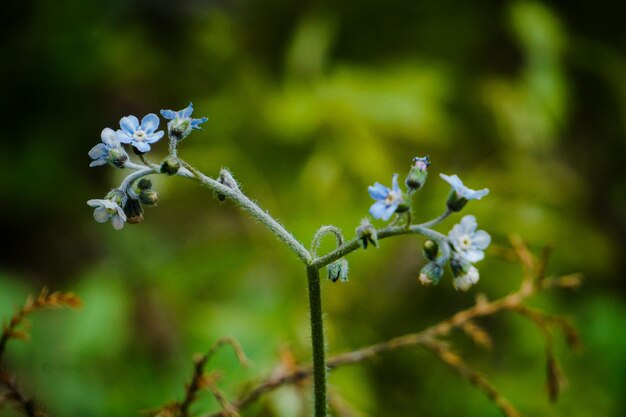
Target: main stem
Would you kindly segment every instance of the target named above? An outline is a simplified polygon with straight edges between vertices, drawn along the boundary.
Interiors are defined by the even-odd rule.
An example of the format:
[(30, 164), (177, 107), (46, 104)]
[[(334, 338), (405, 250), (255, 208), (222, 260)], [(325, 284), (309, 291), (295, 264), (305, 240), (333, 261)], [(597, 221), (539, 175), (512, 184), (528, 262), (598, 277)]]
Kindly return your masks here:
[(323, 319), (321, 293), (320, 279), (319, 270), (315, 267), (307, 266), (308, 289), (311, 329), (313, 361), (314, 397), (314, 417), (327, 417), (326, 369)]

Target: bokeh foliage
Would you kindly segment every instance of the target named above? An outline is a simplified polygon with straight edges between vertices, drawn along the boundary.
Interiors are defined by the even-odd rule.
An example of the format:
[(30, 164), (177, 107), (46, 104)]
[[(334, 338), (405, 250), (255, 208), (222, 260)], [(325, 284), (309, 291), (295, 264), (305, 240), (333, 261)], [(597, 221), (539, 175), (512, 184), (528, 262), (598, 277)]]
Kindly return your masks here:
[[(550, 273), (583, 272), (586, 284), (576, 293), (554, 292), (535, 301), (543, 308), (573, 316), (580, 327), (586, 349), (580, 354), (560, 353), (570, 383), (557, 405), (549, 405), (542, 387), (544, 369), (541, 340), (533, 326), (505, 315), (484, 322), (497, 342), (491, 353), (463, 343), (461, 352), (528, 415), (581, 416), (619, 416), (626, 412), (622, 391), (626, 381), (624, 280), (626, 233), (626, 57), (625, 7), (617, 2), (588, 3), (507, 1), (469, 2), (354, 1), (289, 2), (285, 1), (78, 2), (45, 0), (7, 5), (0, 73), (5, 118), (0, 141), (0, 212), (5, 243), (0, 260), (0, 317), (8, 317), (27, 295), (43, 286), (73, 290), (85, 301), (83, 310), (36, 316), (30, 343), (10, 346), (7, 358), (27, 389), (37, 392), (54, 415), (123, 416), (179, 398), (191, 371), (191, 353), (206, 350), (219, 336), (235, 335), (256, 366), (243, 370), (229, 352), (219, 353), (212, 364), (225, 372), (220, 386), (231, 393), (246, 380), (269, 372), (282, 350), (289, 349), (301, 362), (309, 359), (304, 270), (296, 258), (266, 231), (228, 204), (219, 204), (208, 191), (180, 178), (157, 178), (154, 184), (161, 194), (160, 207), (147, 211), (145, 223), (116, 232), (93, 221), (85, 200), (101, 196), (122, 177), (110, 168), (89, 169), (87, 153), (106, 126), (115, 128), (120, 117), (195, 104), (197, 114), (210, 116), (204, 130), (182, 143), (181, 155), (210, 175), (227, 165), (248, 193), (306, 243), (319, 225), (333, 223), (351, 235), (371, 203), (365, 188), (376, 181), (389, 183), (393, 171), (405, 175), (411, 156), (430, 154), (432, 175), (416, 202), (416, 218), (428, 219), (441, 213), (448, 188), (434, 173), (459, 174), (470, 186), (491, 188), (489, 197), (466, 207), (501, 245), (515, 231), (537, 249), (548, 241), (556, 247)], [(416, 284), (422, 260), (419, 238), (405, 237), (384, 241), (380, 249), (350, 254), (351, 280), (347, 285), (323, 285), (330, 352), (340, 352), (416, 330), (471, 304), (478, 290), (492, 298), (515, 289), (520, 275), (515, 267), (492, 256), (479, 264), (483, 278), (471, 293), (455, 293), (448, 279), (434, 289)], [(334, 389), (367, 415), (499, 415), (486, 398), (422, 351), (405, 351), (381, 357), (378, 361), (337, 371), (329, 379)], [(301, 416), (309, 393), (286, 387), (244, 414), (251, 416)], [(439, 230), (447, 231), (455, 221), (449, 219)], [(207, 398), (197, 409), (214, 404)]]

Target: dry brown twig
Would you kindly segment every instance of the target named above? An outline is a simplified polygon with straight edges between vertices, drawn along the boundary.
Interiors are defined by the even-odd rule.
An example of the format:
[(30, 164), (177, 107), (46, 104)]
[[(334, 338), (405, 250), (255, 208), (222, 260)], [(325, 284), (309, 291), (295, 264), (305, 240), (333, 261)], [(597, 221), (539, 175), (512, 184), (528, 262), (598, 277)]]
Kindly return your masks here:
[[(28, 339), (28, 327), (27, 316), (40, 310), (66, 307), (73, 308), (77, 308), (81, 306), (82, 302), (77, 296), (72, 293), (56, 292), (51, 293), (44, 287), (36, 298), (29, 296), (24, 306), (15, 312), (9, 322), (4, 324), (0, 340), (0, 365), (9, 340), (15, 339), (24, 340)], [(0, 393), (0, 409), (6, 404), (11, 404), (24, 415), (30, 417), (43, 417), (47, 415), (34, 399), (27, 397), (23, 394), (19, 390), (14, 377), (2, 369), (0, 369), (0, 386), (4, 391)]]
[[(491, 340), (487, 333), (481, 328), (474, 324), (475, 319), (493, 315), (502, 311), (511, 311), (530, 318), (540, 328), (546, 342), (547, 362), (547, 381), (550, 400), (555, 400), (559, 391), (561, 375), (552, 350), (552, 340), (549, 327), (554, 326), (563, 331), (570, 346), (577, 347), (580, 343), (576, 330), (567, 319), (530, 309), (524, 304), (526, 300), (540, 292), (553, 288), (575, 288), (580, 285), (581, 277), (578, 273), (549, 279), (545, 275), (550, 249), (546, 247), (539, 258), (534, 257), (520, 238), (513, 235), (511, 239), (513, 249), (501, 250), (507, 259), (515, 258), (522, 264), (524, 275), (519, 289), (511, 294), (489, 302), (484, 296), (478, 296), (475, 305), (419, 332), (401, 336), (354, 351), (330, 357), (327, 361), (328, 370), (333, 370), (342, 366), (359, 363), (370, 359), (380, 354), (402, 348), (421, 346), (436, 354), (438, 358), (455, 370), (466, 379), (482, 390), (507, 417), (518, 417), (522, 415), (506, 398), (499, 393), (486, 377), (468, 366), (439, 339), (448, 335), (455, 328), (464, 330), (475, 342), (489, 347)], [(240, 410), (251, 404), (262, 396), (284, 385), (297, 383), (311, 377), (313, 369), (308, 365), (272, 375), (230, 403)], [(206, 414), (204, 417), (227, 417), (223, 411)]]

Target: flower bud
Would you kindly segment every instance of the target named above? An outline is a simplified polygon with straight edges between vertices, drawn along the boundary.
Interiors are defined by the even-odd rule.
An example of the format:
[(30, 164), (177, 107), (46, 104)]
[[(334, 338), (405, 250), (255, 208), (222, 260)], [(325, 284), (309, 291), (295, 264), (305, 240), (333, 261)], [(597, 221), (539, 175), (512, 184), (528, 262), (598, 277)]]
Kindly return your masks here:
[(143, 213), (143, 209), (138, 199), (128, 198), (123, 208), (125, 214), (127, 218), (127, 223), (134, 224), (141, 223), (144, 219)]
[(430, 261), (435, 261), (437, 257), (439, 249), (438, 245), (435, 241), (431, 240), (426, 240), (423, 245), (423, 253), (424, 257)]
[[(218, 178), (217, 181), (222, 184), (234, 190), (235, 191), (239, 191), (239, 187), (236, 181), (230, 172), (226, 169), (222, 169)], [(226, 197), (224, 194), (217, 192), (215, 194), (219, 201), (224, 201)]]
[(128, 159), (128, 155), (124, 149), (120, 147), (116, 147), (109, 150), (106, 160), (112, 165), (118, 168), (123, 168)]
[(463, 197), (458, 195), (457, 191), (452, 190), (448, 198), (447, 202), (447, 206), (450, 211), (457, 212), (461, 211), (466, 204), (469, 203), (467, 199)]
[(426, 180), (428, 175), (428, 168), (430, 164), (429, 156), (427, 154), (424, 158), (417, 157), (413, 158), (413, 164), (405, 181), (405, 183), (410, 192), (414, 192), (422, 187)]
[(169, 122), (167, 126), (168, 128), (168, 133), (169, 137), (175, 140), (180, 141), (187, 137), (191, 133), (192, 129), (191, 120), (188, 118), (180, 118), (176, 117)]
[(455, 289), (458, 290), (467, 291), (470, 287), (478, 282), (479, 278), (479, 270), (469, 262), (458, 256), (453, 256), (450, 260), (450, 266), (454, 275), (453, 284)]
[(439, 263), (433, 262), (429, 262), (421, 269), (420, 274), (418, 280), (424, 285), (431, 285), (429, 284), (437, 285), (440, 281), (443, 275), (443, 267)]
[(139, 198), (140, 202), (146, 205), (156, 205), (158, 202), (158, 193), (154, 191), (149, 189), (141, 190), (139, 194)]
[(142, 178), (138, 181), (137, 186), (139, 190), (150, 190), (152, 187), (152, 181), (148, 178)]
[(360, 240), (360, 243), (363, 249), (367, 249), (368, 243), (371, 243), (374, 247), (378, 248), (378, 242), (377, 231), (370, 222), (369, 218), (364, 218), (359, 226), (356, 230), (357, 236)]
[(338, 279), (342, 282), (348, 282), (348, 261), (342, 258), (332, 263), (327, 266), (328, 275), (328, 279), (335, 283)]
[(163, 161), (160, 169), (161, 173), (164, 173), (171, 176), (176, 174), (179, 171), (180, 167), (180, 161), (176, 158), (172, 156), (167, 156)]

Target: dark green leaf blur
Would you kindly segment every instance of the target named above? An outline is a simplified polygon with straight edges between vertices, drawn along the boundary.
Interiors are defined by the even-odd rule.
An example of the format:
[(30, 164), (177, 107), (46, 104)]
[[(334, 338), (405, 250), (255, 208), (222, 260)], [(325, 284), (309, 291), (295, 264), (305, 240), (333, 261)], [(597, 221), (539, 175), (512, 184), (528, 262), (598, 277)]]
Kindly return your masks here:
[[(530, 322), (508, 313), (478, 322), (494, 336), (494, 348), (487, 352), (455, 332), (455, 351), (492, 381), (526, 416), (622, 416), (626, 414), (626, 283), (626, 6), (621, 2), (438, 1), (208, 1), (39, 1), (12, 2), (3, 6), (1, 85), (0, 204), (2, 247), (0, 254), (0, 322), (42, 287), (76, 292), (85, 302), (79, 311), (45, 311), (33, 316), (29, 342), (11, 341), (4, 362), (28, 394), (33, 393), (53, 416), (129, 416), (181, 398), (192, 371), (192, 354), (205, 351), (221, 336), (237, 337), (254, 366), (245, 370), (225, 348), (209, 364), (221, 372), (220, 387), (231, 398), (257, 378), (269, 375), (281, 357), (292, 355), (301, 363), (310, 361), (305, 269), (297, 258), (267, 230), (227, 202), (219, 203), (209, 190), (183, 178), (153, 177), (160, 198), (158, 207), (147, 207), (144, 223), (119, 230), (94, 222), (87, 199), (100, 198), (123, 179), (123, 173), (109, 166), (90, 168), (88, 153), (106, 126), (117, 129), (120, 117), (195, 106), (194, 117), (208, 116), (210, 120), (181, 144), (179, 155), (212, 177), (228, 166), (247, 194), (277, 218), (307, 247), (318, 226), (334, 223), (350, 238), (372, 202), (366, 187), (377, 181), (390, 186), (392, 173), (407, 174), (412, 156), (431, 156), (430, 179), (415, 198), (414, 216), (419, 223), (442, 213), (449, 187), (437, 174), (457, 174), (472, 188), (488, 187), (492, 192), (436, 228), (445, 233), (465, 214), (473, 213), (497, 245), (507, 245), (509, 234), (520, 234), (536, 252), (548, 243), (555, 247), (548, 274), (584, 273), (584, 284), (578, 291), (554, 290), (533, 300), (530, 305), (574, 318), (583, 338), (584, 350), (573, 354), (559, 338), (554, 344), (568, 383), (558, 402), (550, 405), (545, 384), (545, 352), (540, 333)], [(521, 269), (489, 252), (479, 265), (481, 281), (467, 293), (453, 290), (449, 270), (436, 288), (418, 284), (423, 239), (413, 236), (382, 240), (380, 246), (351, 254), (349, 283), (323, 283), (328, 352), (339, 353), (421, 329), (471, 305), (479, 292), (492, 299), (518, 289)], [(419, 347), (382, 355), (374, 361), (340, 369), (330, 375), (331, 390), (367, 416), (500, 416), (487, 397)], [(244, 411), (243, 416), (307, 416), (311, 387), (284, 387)], [(219, 407), (207, 392), (192, 410), (202, 415)], [(148, 156), (157, 162), (168, 150), (164, 138)], [(330, 237), (320, 250), (333, 249)], [(0, 417), (15, 415), (6, 407)]]

